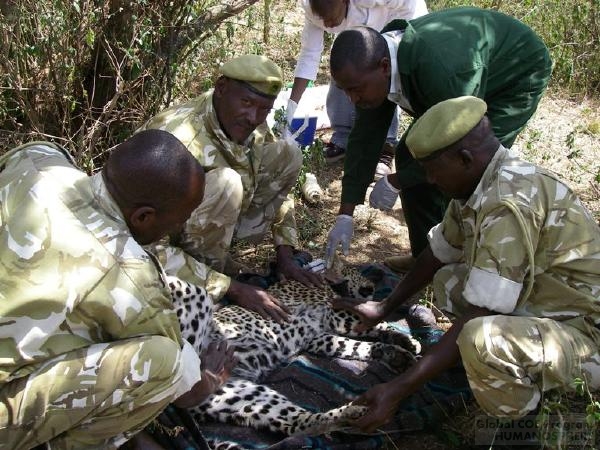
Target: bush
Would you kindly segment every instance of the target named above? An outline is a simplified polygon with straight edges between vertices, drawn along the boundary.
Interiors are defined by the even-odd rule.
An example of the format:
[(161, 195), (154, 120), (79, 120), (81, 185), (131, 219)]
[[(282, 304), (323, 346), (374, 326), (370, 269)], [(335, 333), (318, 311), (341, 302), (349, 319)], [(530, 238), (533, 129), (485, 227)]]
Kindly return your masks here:
[(171, 102), (179, 72), (193, 73), (199, 62), (187, 57), (223, 22), (259, 0), (231, 0), (227, 2), (176, 0), (164, 3), (145, 0), (115, 0), (104, 2), (85, 0), (69, 2), (57, 0), (14, 0), (0, 3), (0, 53), (4, 55), (0, 62), (2, 90), (0, 98), (0, 140), (3, 150), (32, 139), (53, 140), (68, 148), (81, 166), (91, 172), (102, 165), (105, 153), (98, 149), (107, 149), (129, 135), (143, 120)]

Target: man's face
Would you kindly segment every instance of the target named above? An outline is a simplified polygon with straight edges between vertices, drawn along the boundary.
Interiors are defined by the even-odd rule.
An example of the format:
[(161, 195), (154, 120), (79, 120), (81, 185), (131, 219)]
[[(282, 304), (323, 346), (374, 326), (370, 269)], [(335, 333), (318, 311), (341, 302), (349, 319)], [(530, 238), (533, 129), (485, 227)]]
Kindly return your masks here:
[(327, 9), (324, 11), (315, 11), (315, 14), (319, 16), (323, 21), (325, 27), (329, 28), (333, 28), (338, 26), (342, 23), (345, 18), (347, 14), (348, 0), (330, 0)]
[(476, 169), (473, 161), (462, 157), (460, 151), (446, 151), (435, 158), (430, 160), (420, 162), (425, 171), (428, 182), (437, 186), (449, 198), (466, 200), (470, 197), (479, 180), (475, 175)]
[(252, 91), (241, 82), (234, 80), (222, 77), (216, 83), (214, 94), (214, 106), (220, 123), (228, 137), (233, 141), (239, 144), (243, 143), (259, 125), (265, 121), (273, 105), (275, 99), (263, 96)]
[(390, 76), (391, 72), (388, 58), (383, 58), (375, 68), (359, 70), (352, 64), (347, 64), (340, 70), (336, 72), (332, 72), (332, 76), (337, 86), (345, 92), (353, 104), (364, 109), (372, 109), (381, 105), (388, 96), (390, 88)]

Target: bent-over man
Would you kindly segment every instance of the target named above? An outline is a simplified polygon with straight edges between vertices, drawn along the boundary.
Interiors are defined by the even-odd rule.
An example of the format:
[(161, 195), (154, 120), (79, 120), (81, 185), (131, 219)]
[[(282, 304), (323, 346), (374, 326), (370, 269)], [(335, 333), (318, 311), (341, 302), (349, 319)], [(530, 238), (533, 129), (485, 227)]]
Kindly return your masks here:
[[(352, 215), (356, 204), (362, 203), (377, 163), (381, 147), (397, 104), (416, 120), (432, 106), (445, 99), (466, 95), (482, 98), (488, 105), (488, 112), (494, 132), (503, 145), (510, 147), (537, 107), (550, 77), (551, 61), (545, 44), (530, 28), (515, 18), (496, 11), (473, 8), (456, 8), (440, 11), (409, 21), (398, 20), (391, 23), (380, 32), (364, 27), (339, 33), (331, 52), (331, 74), (338, 87), (345, 91), (357, 108), (357, 117), (349, 138), (345, 161), (339, 216), (328, 237), (328, 257), (341, 243), (344, 251), (348, 251), (353, 231)], [(427, 232), (442, 219), (447, 203), (445, 196), (437, 187), (427, 182), (424, 171), (411, 155), (405, 144), (406, 132), (396, 148), (396, 172), (376, 182), (370, 197), (371, 206), (384, 210), (391, 210), (399, 195), (408, 230), (412, 255), (388, 258), (386, 262), (393, 270), (402, 271), (411, 267), (415, 258), (427, 245)]]
[[(214, 373), (208, 373), (191, 346), (183, 340), (160, 265), (142, 247), (181, 227), (204, 197), (204, 174), (202, 168), (175, 136), (153, 129), (138, 134), (113, 149), (102, 172), (90, 177), (76, 168), (67, 152), (50, 142), (34, 142), (12, 150), (0, 157), (0, 355), (0, 449), (28, 449), (47, 442), (54, 449), (100, 449), (117, 448), (152, 420), (171, 402), (183, 407), (199, 404), (224, 381), (236, 360), (225, 346), (207, 355)], [(213, 363), (215, 358), (222, 362), (216, 367)]]

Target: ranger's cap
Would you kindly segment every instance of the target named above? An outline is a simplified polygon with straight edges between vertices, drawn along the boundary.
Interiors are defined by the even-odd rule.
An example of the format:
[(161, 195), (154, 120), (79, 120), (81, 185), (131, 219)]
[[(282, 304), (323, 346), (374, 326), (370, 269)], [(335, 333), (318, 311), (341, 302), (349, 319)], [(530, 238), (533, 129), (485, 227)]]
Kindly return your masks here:
[(423, 159), (444, 148), (458, 141), (474, 128), (484, 116), (487, 110), (487, 104), (482, 99), (471, 96), (463, 96), (439, 102), (429, 109), (416, 121), (409, 131), (406, 140), (406, 145), (415, 159)]
[(229, 78), (244, 82), (253, 88), (257, 93), (270, 97), (276, 97), (283, 86), (283, 74), (281, 68), (276, 64), (265, 56), (248, 54), (237, 57), (230, 60), (222, 65), (219, 70), (222, 75)]

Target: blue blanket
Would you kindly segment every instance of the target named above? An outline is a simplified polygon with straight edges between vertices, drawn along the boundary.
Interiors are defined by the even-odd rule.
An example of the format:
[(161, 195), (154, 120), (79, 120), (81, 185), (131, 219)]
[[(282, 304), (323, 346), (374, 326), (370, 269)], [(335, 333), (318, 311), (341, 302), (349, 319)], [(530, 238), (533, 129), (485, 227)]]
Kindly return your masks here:
[[(428, 383), (419, 391), (404, 401), (393, 421), (381, 429), (378, 434), (367, 435), (356, 432), (337, 432), (321, 436), (288, 437), (275, 433), (222, 423), (199, 423), (199, 429), (208, 441), (227, 441), (236, 443), (240, 448), (253, 449), (311, 449), (354, 450), (382, 448), (386, 441), (400, 439), (403, 434), (437, 427), (441, 422), (464, 404), (472, 396), (462, 367), (456, 367)], [(288, 365), (272, 372), (263, 383), (284, 394), (291, 400), (310, 410), (319, 411), (332, 409), (350, 401), (373, 385), (391, 380), (396, 374), (385, 365), (376, 361), (369, 362), (329, 359), (305, 354), (297, 357)], [(399, 281), (398, 276), (382, 265), (373, 264), (360, 267), (360, 272), (375, 284), (373, 299), (384, 299)], [(185, 432), (178, 437), (187, 436), (187, 442), (175, 444), (175, 437), (162, 437), (161, 442), (165, 448), (176, 450), (192, 448), (206, 448), (204, 442), (195, 441), (190, 432), (192, 425), (179, 419), (179, 424)], [(400, 330), (430, 343), (441, 336), (428, 330), (410, 329), (400, 312), (392, 323)], [(177, 424), (177, 416), (171, 406), (171, 418), (167, 417), (169, 409), (161, 416), (167, 429)], [(266, 287), (276, 279), (270, 275), (258, 281)]]

